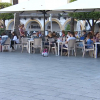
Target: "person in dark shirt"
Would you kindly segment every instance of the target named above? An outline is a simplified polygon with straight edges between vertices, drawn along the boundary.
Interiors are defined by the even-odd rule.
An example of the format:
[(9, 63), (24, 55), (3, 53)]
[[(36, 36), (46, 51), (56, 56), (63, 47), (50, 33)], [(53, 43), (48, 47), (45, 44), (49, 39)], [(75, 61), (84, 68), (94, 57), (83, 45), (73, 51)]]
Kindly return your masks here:
[(83, 32), (83, 37), (85, 37), (86, 39), (87, 35), (87, 34), (85, 30)]
[(80, 40), (82, 40), (86, 39), (87, 35), (86, 31), (84, 29), (83, 34), (80, 38)]

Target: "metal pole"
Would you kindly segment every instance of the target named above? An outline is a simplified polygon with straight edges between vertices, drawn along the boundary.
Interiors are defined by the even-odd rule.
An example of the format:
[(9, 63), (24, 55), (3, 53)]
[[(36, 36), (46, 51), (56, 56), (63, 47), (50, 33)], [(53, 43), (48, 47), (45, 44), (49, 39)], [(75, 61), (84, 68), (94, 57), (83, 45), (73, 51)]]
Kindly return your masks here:
[(45, 12), (46, 14), (45, 10), (43, 11), (44, 17), (44, 37), (45, 35)]
[(16, 13), (14, 13), (14, 24), (13, 31), (15, 31), (15, 25)]
[(52, 14), (50, 14), (50, 18), (51, 26), (51, 33), (52, 31)]

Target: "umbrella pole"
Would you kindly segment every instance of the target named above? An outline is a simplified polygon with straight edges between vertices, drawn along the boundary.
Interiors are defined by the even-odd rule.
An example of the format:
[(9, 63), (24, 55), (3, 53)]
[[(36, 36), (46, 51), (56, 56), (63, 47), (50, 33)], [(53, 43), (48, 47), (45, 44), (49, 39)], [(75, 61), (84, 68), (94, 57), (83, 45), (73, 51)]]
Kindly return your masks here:
[(45, 12), (46, 14), (45, 10), (43, 11), (44, 17), (44, 37), (45, 35)]

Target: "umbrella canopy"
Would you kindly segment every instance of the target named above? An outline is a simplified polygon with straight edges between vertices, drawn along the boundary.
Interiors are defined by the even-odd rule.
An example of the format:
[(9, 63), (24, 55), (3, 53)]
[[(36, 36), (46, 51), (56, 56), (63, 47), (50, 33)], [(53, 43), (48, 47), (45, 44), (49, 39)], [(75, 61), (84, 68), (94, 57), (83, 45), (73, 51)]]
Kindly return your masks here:
[(42, 10), (40, 11), (45, 10), (47, 14), (48, 10), (49, 10), (49, 13), (57, 13), (60, 11), (50, 11), (55, 9), (53, 8), (56, 8), (62, 5), (67, 4), (67, 1), (65, 0), (27, 0), (29, 1), (24, 1), (26, 2), (18, 4), (5, 8), (0, 10), (0, 13), (10, 13), (21, 12), (25, 12), (23, 11), (28, 12), (32, 12), (37, 13), (41, 12), (39, 11)]
[(55, 9), (56, 10), (64, 10), (66, 12), (89, 12), (100, 11), (100, 0), (78, 0), (71, 3), (67, 4), (66, 4)]
[(20, 13), (18, 12), (23, 13), (23, 12), (26, 13), (24, 12), (28, 13), (26, 12), (35, 13), (40, 13), (44, 14), (44, 35), (45, 33), (45, 14), (57, 13), (61, 13), (63, 11), (55, 11), (54, 9), (62, 5), (67, 4), (67, 1), (65, 0), (27, 0), (29, 1), (24, 1), (26, 2), (18, 4), (5, 8), (0, 10), (0, 13)]

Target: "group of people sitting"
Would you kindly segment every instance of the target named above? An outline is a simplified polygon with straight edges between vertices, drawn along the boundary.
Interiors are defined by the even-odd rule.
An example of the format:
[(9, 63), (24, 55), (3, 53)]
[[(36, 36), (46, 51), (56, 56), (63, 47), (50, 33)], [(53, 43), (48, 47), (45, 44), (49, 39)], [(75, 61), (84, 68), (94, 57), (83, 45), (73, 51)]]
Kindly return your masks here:
[(11, 33), (11, 37), (9, 37), (4, 31), (0, 37), (0, 51), (2, 51), (2, 45), (5, 45), (6, 40), (9, 38), (11, 39), (10, 43), (10, 47), (12, 50), (13, 52), (14, 50), (14, 44), (15, 44), (19, 43), (19, 39), (16, 33), (14, 32)]
[[(84, 29), (83, 33), (84, 34), (80, 37), (79, 38), (77, 32), (73, 33), (74, 32), (68, 32), (65, 46), (67, 46), (67, 44), (69, 40), (69, 39), (73, 39), (80, 38), (80, 40), (85, 40), (85, 44), (87, 44), (86, 48), (90, 48), (94, 47), (90, 45), (94, 45), (95, 42), (100, 42), (100, 33), (98, 32), (97, 32), (93, 34), (93, 32), (91, 31), (87, 33), (86, 32)], [(97, 48), (97, 55), (99, 55), (100, 51), (100, 45), (98, 43)]]
[[(93, 34), (93, 32), (91, 31), (87, 33), (85, 32), (87, 31), (83, 31), (83, 35), (80, 39), (86, 40), (86, 43), (89, 44), (94, 44), (96, 42), (100, 42), (100, 33), (98, 32), (97, 32)], [(100, 51), (100, 45), (98, 43), (97, 48), (97, 55), (99, 55)], [(87, 48), (91, 48), (91, 46), (87, 46)]]
[[(65, 35), (65, 31), (62, 31), (62, 36), (60, 37), (65, 37), (65, 43), (64, 47), (68, 47), (68, 41), (72, 39), (80, 38), (80, 40), (85, 40), (86, 44), (94, 44), (96, 42), (100, 42), (100, 33), (98, 32), (97, 32), (93, 34), (93, 32), (89, 31), (91, 32), (86, 33), (85, 29), (83, 32), (83, 35), (80, 37), (79, 38), (78, 32), (74, 32), (76, 33), (68, 31), (67, 34), (68, 35)], [(14, 50), (14, 45), (13, 47), (14, 43), (16, 43), (14, 44), (19, 43), (19, 39), (16, 33), (15, 32), (11, 32), (13, 33), (10, 35), (12, 35), (11, 40), (11, 46), (9, 46), (13, 49), (11, 50)], [(1, 37), (0, 38), (0, 52), (2, 49), (2, 45), (4, 45), (4, 44), (8, 37), (9, 39), (9, 36), (4, 33), (3, 33)], [(59, 37), (56, 32), (50, 32), (50, 30), (47, 36), (49, 38), (54, 38), (54, 41), (51, 42), (55, 43)], [(25, 34), (25, 30), (24, 25), (20, 25), (19, 29), (20, 33), (20, 37), (24, 37), (25, 36), (24, 32)], [(37, 38), (40, 37), (44, 38), (42, 37), (44, 37), (42, 33), (41, 32), (40, 30), (39, 32), (35, 33)], [(100, 50), (100, 45), (97, 45), (97, 53), (99, 56)], [(91, 48), (91, 46), (87, 46), (86, 48)], [(48, 46), (48, 43), (47, 44)]]
[[(63, 46), (67, 48), (68, 46), (68, 41), (72, 39), (76, 39), (77, 38), (81, 40), (85, 40), (85, 44), (89, 44), (85, 47), (87, 48), (91, 48), (94, 46), (90, 46), (91, 44), (94, 45), (95, 42), (100, 42), (100, 33), (98, 32), (97, 32), (93, 34), (93, 32), (91, 31), (87, 33), (86, 32), (84, 29), (83, 34), (82, 36), (79, 36), (77, 30), (76, 32), (72, 32), (68, 31), (67, 34), (68, 35), (65, 35), (65, 31), (62, 31), (62, 36), (60, 37), (66, 37), (65, 42), (65, 44)], [(53, 33), (49, 32), (50, 33), (46, 36), (49, 38), (55, 38), (56, 41), (51, 42), (53, 43), (56, 42), (58, 37), (56, 33), (54, 31)], [(99, 55), (100, 51), (100, 45), (97, 45), (97, 55)]]

